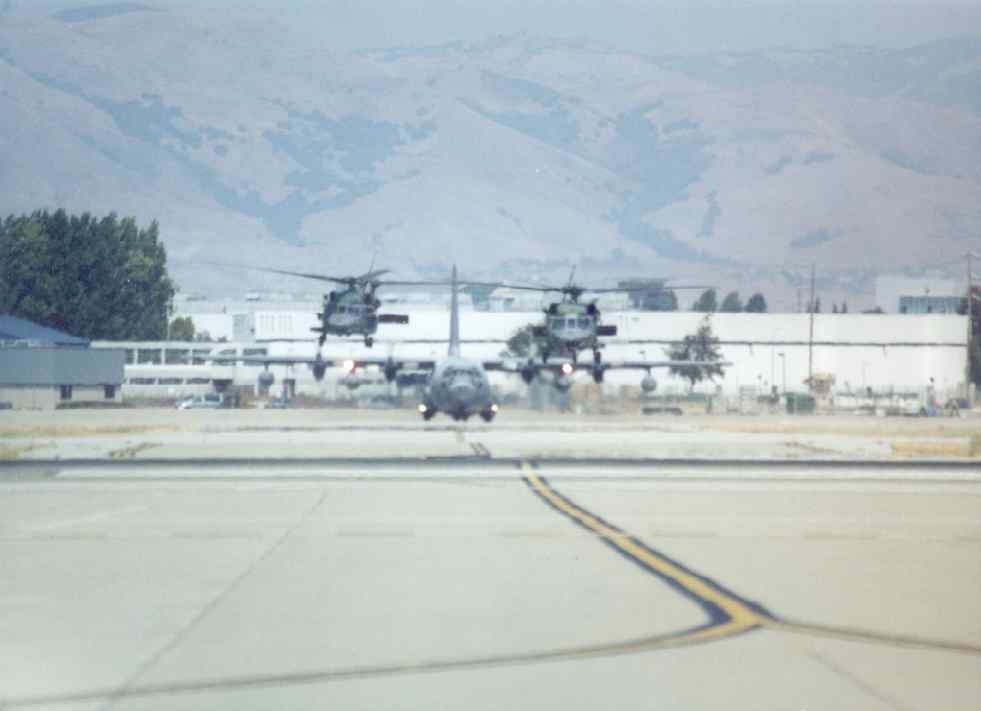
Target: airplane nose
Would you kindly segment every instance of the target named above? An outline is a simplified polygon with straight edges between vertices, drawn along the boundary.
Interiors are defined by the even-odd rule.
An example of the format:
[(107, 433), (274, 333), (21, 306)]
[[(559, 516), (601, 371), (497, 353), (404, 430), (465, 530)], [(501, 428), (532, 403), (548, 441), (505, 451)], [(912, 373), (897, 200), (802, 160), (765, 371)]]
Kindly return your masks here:
[(449, 390), (451, 398), (458, 403), (466, 402), (472, 399), (473, 389), (472, 385), (466, 381), (454, 381), (450, 386)]

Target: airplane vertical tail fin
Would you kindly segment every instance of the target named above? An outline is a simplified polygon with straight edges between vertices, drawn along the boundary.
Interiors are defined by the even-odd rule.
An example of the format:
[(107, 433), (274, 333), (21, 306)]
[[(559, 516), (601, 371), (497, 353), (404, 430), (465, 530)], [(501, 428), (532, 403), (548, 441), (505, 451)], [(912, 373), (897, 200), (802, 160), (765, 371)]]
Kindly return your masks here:
[(450, 329), (448, 355), (454, 357), (460, 357), (459, 317), (458, 290), (457, 279), (457, 270), (455, 264), (452, 269), (451, 286), (451, 300)]

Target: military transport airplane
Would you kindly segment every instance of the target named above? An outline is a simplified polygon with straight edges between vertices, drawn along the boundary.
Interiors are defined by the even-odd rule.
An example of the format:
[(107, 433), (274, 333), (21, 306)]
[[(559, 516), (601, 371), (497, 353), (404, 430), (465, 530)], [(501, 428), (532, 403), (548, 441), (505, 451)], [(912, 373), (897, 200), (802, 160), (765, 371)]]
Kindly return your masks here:
[(464, 358), (461, 352), (457, 269), (452, 268), (449, 339), (447, 356), (442, 359), (413, 359), (389, 357), (326, 358), (318, 351), (315, 357), (273, 356), (228, 356), (225, 360), (265, 365), (306, 365), (311, 369), (315, 378), (321, 381), (328, 367), (340, 367), (350, 375), (362, 368), (375, 365), (381, 369), (387, 382), (394, 382), (400, 371), (429, 373), (426, 394), (417, 409), (426, 421), (441, 412), (460, 422), (476, 414), (489, 423), (499, 411), (499, 404), (495, 401), (487, 375), (488, 370), (520, 374), (525, 382), (529, 383), (543, 373), (548, 373), (557, 389), (568, 389), (577, 368), (593, 372), (594, 379), (597, 369), (631, 369), (648, 371), (641, 385), (647, 392), (657, 387), (649, 371), (661, 367), (712, 367), (730, 364), (723, 362), (620, 360), (576, 365), (569, 360), (542, 360), (531, 356), (527, 361), (500, 358), (479, 360)]

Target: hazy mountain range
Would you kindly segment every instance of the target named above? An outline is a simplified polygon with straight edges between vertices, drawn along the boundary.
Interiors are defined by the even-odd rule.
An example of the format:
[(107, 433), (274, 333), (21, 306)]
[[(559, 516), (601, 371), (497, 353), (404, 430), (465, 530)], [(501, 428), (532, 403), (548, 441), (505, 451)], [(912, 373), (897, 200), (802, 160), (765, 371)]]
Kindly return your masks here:
[(867, 304), (874, 273), (933, 266), (952, 272), (967, 249), (981, 247), (981, 36), (896, 50), (855, 47), (684, 55), (628, 52), (591, 43), (519, 35), (495, 37), (482, 42), (337, 52), (271, 17), (225, 15), (131, 3), (64, 8), (44, 15), (20, 13), (0, 2), (0, 214), (50, 207), (133, 214), (142, 222), (158, 219), (182, 290), (211, 292), (276, 283), (256, 275), (225, 272), (198, 262), (219, 259), (329, 272), (364, 271), (373, 256), (405, 276), (438, 274), (454, 259), (467, 274), (513, 278), (559, 278), (575, 263), (584, 278), (609, 282), (617, 276), (666, 276), (767, 293), (773, 304), (791, 306), (809, 263), (816, 262), (825, 303), (840, 298)]

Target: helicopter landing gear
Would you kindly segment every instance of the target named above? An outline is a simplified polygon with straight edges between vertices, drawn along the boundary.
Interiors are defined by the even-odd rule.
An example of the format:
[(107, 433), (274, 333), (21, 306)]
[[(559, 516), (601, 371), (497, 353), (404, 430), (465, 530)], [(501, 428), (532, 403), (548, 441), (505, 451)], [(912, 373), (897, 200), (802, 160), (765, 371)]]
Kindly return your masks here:
[(365, 346), (369, 348), (373, 346), (374, 341), (373, 337), (369, 336), (366, 336), (364, 340)]
[(318, 346), (322, 348), (325, 342), (326, 338), (326, 333), (322, 332), (321, 333), (318, 339)]
[(603, 383), (605, 367), (602, 364), (602, 357), (601, 352), (597, 349), (593, 349), (593, 364), (592, 373), (593, 379), (596, 384)]

